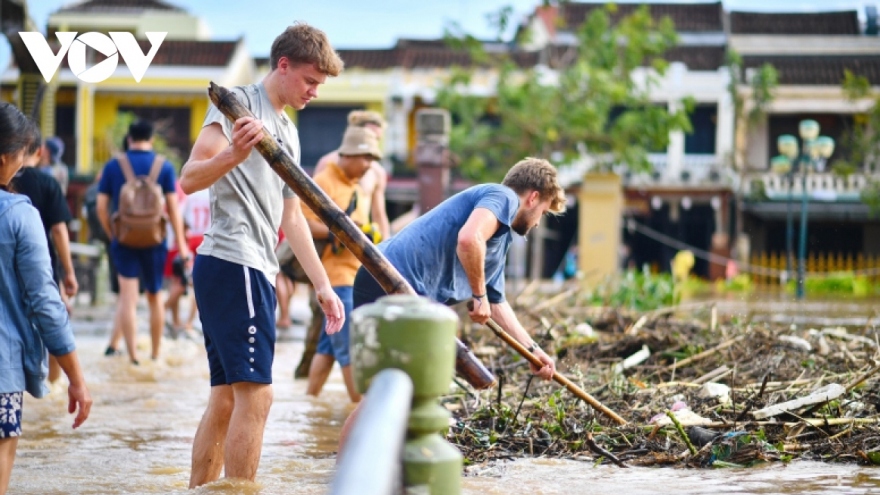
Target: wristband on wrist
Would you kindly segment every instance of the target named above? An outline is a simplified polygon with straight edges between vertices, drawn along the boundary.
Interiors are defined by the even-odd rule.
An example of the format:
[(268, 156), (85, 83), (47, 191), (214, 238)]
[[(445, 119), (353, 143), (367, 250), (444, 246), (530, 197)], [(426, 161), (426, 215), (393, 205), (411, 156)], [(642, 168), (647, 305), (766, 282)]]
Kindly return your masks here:
[(474, 294), (471, 298), (477, 302), (477, 305), (482, 306), (482, 298), (486, 297), (486, 294), (480, 295)]

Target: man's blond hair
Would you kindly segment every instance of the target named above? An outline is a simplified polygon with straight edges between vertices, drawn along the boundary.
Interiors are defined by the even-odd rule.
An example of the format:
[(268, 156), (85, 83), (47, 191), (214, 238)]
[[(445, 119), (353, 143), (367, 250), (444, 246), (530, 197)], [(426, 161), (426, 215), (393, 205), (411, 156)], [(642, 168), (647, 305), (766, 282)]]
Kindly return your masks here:
[(348, 115), (348, 124), (352, 126), (363, 127), (369, 125), (375, 125), (383, 129), (386, 127), (386, 122), (382, 115), (378, 112), (369, 110), (353, 110)]
[(333, 48), (324, 32), (305, 23), (298, 22), (290, 26), (273, 41), (270, 53), (270, 70), (275, 70), (281, 57), (286, 57), (293, 65), (308, 64), (314, 64), (319, 71), (330, 76), (337, 76), (343, 71), (344, 63)]
[(551, 199), (549, 212), (560, 214), (566, 210), (566, 200), (563, 188), (559, 185), (556, 168), (546, 160), (532, 157), (527, 157), (514, 165), (507, 173), (502, 184), (512, 189), (518, 194), (525, 194), (531, 191), (538, 191), (541, 200)]

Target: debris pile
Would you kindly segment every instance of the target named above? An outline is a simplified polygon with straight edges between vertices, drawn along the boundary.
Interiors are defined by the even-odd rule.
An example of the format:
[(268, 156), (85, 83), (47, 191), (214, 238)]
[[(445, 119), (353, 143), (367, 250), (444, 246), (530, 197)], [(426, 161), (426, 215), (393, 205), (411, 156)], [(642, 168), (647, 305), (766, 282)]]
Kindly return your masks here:
[(529, 456), (543, 456), (630, 465), (674, 465), (696, 467), (750, 466), (762, 462), (801, 459), (872, 464), (880, 462), (880, 346), (874, 326), (819, 328), (750, 321), (748, 316), (719, 315), (711, 303), (694, 303), (646, 312), (632, 312), (612, 307), (597, 307), (573, 288), (549, 297), (524, 292), (511, 302), (521, 321), (549, 355), (557, 357), (557, 370), (629, 423), (621, 427), (555, 383), (533, 379), (524, 359), (508, 348), (487, 329), (472, 325), (462, 310), (462, 338), (499, 378), (499, 387), (478, 393), (463, 385), (442, 400), (453, 416), (448, 438), (461, 449), (469, 464)]

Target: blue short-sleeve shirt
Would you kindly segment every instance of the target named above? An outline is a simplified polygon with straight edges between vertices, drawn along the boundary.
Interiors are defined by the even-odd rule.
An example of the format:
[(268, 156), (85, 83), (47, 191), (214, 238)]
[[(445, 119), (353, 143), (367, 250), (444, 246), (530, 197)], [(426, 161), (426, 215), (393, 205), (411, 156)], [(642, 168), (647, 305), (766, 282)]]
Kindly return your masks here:
[[(121, 189), (125, 182), (125, 178), (117, 158), (111, 158), (104, 167), (98, 187), (99, 192), (109, 195), (111, 199), (111, 212), (115, 212), (118, 208), (118, 201)], [(135, 176), (148, 175), (152, 166), (155, 155), (154, 151), (136, 150), (129, 150), (127, 154)], [(162, 189), (164, 194), (174, 193), (176, 177), (173, 166), (167, 160), (162, 166), (156, 181)]]
[(473, 296), (466, 274), (457, 254), (458, 233), (476, 208), (485, 208), (494, 214), (501, 225), (494, 235), (487, 241), (484, 272), (487, 283), (487, 295), (491, 303), (504, 302), (504, 269), (506, 256), (512, 241), (511, 225), (519, 207), (519, 199), (515, 192), (506, 186), (495, 184), (485, 184), (469, 188), (453, 196), (417, 219), (390, 239), (380, 244), (379, 248), (390, 262), (413, 287), (416, 292), (441, 303), (452, 304), (469, 299)]

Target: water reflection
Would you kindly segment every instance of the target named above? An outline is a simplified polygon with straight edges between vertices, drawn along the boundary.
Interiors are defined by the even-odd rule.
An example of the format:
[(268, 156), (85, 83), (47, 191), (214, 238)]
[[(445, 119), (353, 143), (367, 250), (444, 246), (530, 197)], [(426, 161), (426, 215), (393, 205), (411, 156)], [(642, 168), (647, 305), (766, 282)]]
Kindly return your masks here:
[(665, 468), (620, 469), (615, 467), (594, 467), (590, 464), (571, 461), (544, 460), (536, 459), (501, 464), (495, 468), (496, 472), (477, 478), (466, 478), (466, 493), (481, 494), (523, 493), (522, 484), (529, 483), (529, 493), (544, 495), (620, 493), (628, 495), (671, 493), (685, 495), (730, 493), (743, 494), (813, 494), (836, 493), (859, 494), (877, 493), (880, 486), (880, 471), (852, 466), (832, 465), (809, 462), (796, 462), (789, 465), (776, 464), (747, 469), (728, 469), (700, 470)]
[[(192, 439), (208, 397), (208, 373), (202, 347), (187, 341), (169, 342), (162, 360), (136, 368), (129, 366), (126, 359), (103, 357), (104, 336), (78, 336), (78, 343), (95, 402), (90, 420), (79, 430), (71, 430), (72, 418), (66, 414), (66, 391), (59, 388), (44, 400), (26, 400), (24, 412), (24, 436), (20, 441), (9, 493), (26, 495), (109, 494), (274, 495), (325, 494), (334, 475), (336, 443), (341, 425), (351, 408), (337, 370), (319, 400), (305, 396), (305, 382), (292, 380), (292, 370), (301, 353), (301, 343), (280, 342), (275, 370), (275, 402), (267, 425), (262, 459), (256, 483), (222, 480), (193, 491), (187, 490)], [(590, 463), (549, 459), (530, 459), (485, 466), (472, 466), (463, 482), (463, 494), (482, 495), (527, 493), (531, 495), (613, 493), (639, 494), (674, 493), (684, 495), (728, 493), (747, 494), (793, 493), (880, 493), (880, 471), (864, 467), (803, 462), (740, 470), (626, 469), (594, 466)]]
[(320, 399), (305, 397), (305, 382), (293, 382), (292, 371), (301, 351), (301, 344), (279, 343), (275, 374), (275, 403), (270, 413), (257, 485), (222, 481), (193, 492), (187, 492), (192, 440), (208, 398), (208, 373), (203, 347), (190, 341), (166, 342), (163, 358), (156, 362), (143, 362), (140, 367), (130, 366), (124, 357), (105, 358), (102, 352), (105, 338), (89, 335), (76, 337), (95, 403), (89, 421), (76, 432), (70, 428), (73, 419), (66, 415), (66, 391), (60, 387), (43, 400), (26, 399), (24, 413), (25, 436), (21, 439), (9, 493), (34, 494), (202, 493), (292, 493), (322, 493), (331, 480), (335, 464), (334, 455), (340, 427), (350, 409), (344, 388), (338, 376), (328, 385)]

